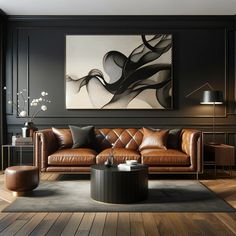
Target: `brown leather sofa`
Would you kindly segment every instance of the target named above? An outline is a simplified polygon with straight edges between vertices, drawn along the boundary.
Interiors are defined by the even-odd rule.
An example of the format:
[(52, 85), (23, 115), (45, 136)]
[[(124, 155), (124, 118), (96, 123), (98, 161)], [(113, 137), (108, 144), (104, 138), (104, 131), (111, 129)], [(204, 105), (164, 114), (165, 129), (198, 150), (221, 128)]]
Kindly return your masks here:
[(142, 129), (130, 128), (103, 128), (95, 130), (95, 139), (96, 143), (95, 148), (81, 148), (75, 149), (69, 148), (59, 149), (58, 141), (53, 132), (52, 129), (37, 131), (35, 135), (35, 160), (36, 164), (42, 172), (61, 172), (65, 173), (72, 172), (89, 172), (91, 165), (104, 163), (109, 155), (110, 154), (112, 145), (113, 145), (113, 152), (115, 163), (121, 163), (128, 159), (136, 159), (138, 162), (149, 165), (149, 173), (189, 173), (197, 175), (202, 172), (202, 134), (200, 131), (188, 129), (182, 129), (179, 138), (179, 149), (171, 149), (167, 147), (167, 149), (146, 149), (139, 152), (139, 147), (142, 142), (143, 136)]

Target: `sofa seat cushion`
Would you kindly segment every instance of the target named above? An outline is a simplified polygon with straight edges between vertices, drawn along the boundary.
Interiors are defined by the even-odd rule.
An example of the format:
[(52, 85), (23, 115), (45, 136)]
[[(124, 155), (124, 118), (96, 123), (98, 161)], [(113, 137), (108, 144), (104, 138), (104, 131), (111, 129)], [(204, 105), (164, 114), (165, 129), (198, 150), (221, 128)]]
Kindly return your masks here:
[[(140, 161), (140, 153), (134, 150), (125, 148), (113, 148), (114, 164), (124, 163), (127, 160), (137, 160), (139, 163)], [(103, 164), (107, 159), (110, 156), (112, 148), (108, 148), (99, 153), (96, 158), (96, 163), (99, 164)]]
[(97, 155), (96, 151), (93, 150), (88, 148), (79, 148), (77, 149), (65, 149), (59, 150), (54, 153), (48, 157), (48, 165), (63, 166), (89, 166), (93, 164), (96, 164), (96, 155)]
[(186, 154), (178, 150), (172, 149), (162, 150), (164, 149), (146, 149), (142, 151), (141, 152), (141, 162), (150, 166), (190, 166), (191, 164), (189, 155)]

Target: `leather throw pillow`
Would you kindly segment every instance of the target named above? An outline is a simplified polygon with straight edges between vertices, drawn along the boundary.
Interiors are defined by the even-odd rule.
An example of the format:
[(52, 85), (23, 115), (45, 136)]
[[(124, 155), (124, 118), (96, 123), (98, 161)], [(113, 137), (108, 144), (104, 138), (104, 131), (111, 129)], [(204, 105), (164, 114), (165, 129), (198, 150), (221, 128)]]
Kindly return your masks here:
[(59, 149), (70, 148), (72, 147), (73, 143), (72, 137), (70, 129), (66, 128), (67, 129), (61, 129), (60, 127), (60, 129), (52, 127), (52, 130), (58, 141), (59, 147)]
[(169, 130), (155, 130), (144, 128), (143, 129), (143, 139), (141, 144), (139, 148), (140, 152), (141, 151), (145, 149), (167, 149), (167, 141)]
[(81, 127), (73, 126), (69, 126), (69, 127), (71, 131), (73, 141), (73, 145), (72, 148), (76, 148), (85, 147), (91, 148), (92, 147), (94, 143), (93, 143), (95, 139), (94, 136), (95, 136), (94, 132), (94, 128), (93, 126)]

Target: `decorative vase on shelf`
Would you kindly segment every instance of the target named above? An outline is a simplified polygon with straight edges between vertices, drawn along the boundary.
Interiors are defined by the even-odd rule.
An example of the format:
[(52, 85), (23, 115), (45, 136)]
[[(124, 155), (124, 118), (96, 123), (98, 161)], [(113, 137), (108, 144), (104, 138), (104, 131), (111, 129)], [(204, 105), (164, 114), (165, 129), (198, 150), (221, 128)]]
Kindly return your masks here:
[(24, 138), (29, 137), (33, 137), (33, 133), (38, 130), (33, 122), (25, 122), (24, 125), (24, 127), (22, 127), (22, 137)]

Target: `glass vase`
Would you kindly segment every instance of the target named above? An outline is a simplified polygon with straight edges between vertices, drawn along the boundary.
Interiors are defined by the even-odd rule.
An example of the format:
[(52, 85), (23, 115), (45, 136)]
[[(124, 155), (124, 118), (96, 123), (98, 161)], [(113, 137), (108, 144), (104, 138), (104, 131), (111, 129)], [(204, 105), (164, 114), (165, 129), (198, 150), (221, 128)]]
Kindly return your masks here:
[(33, 122), (25, 122), (24, 125), (24, 127), (22, 127), (22, 137), (24, 138), (29, 137), (33, 137), (34, 132), (38, 130)]

